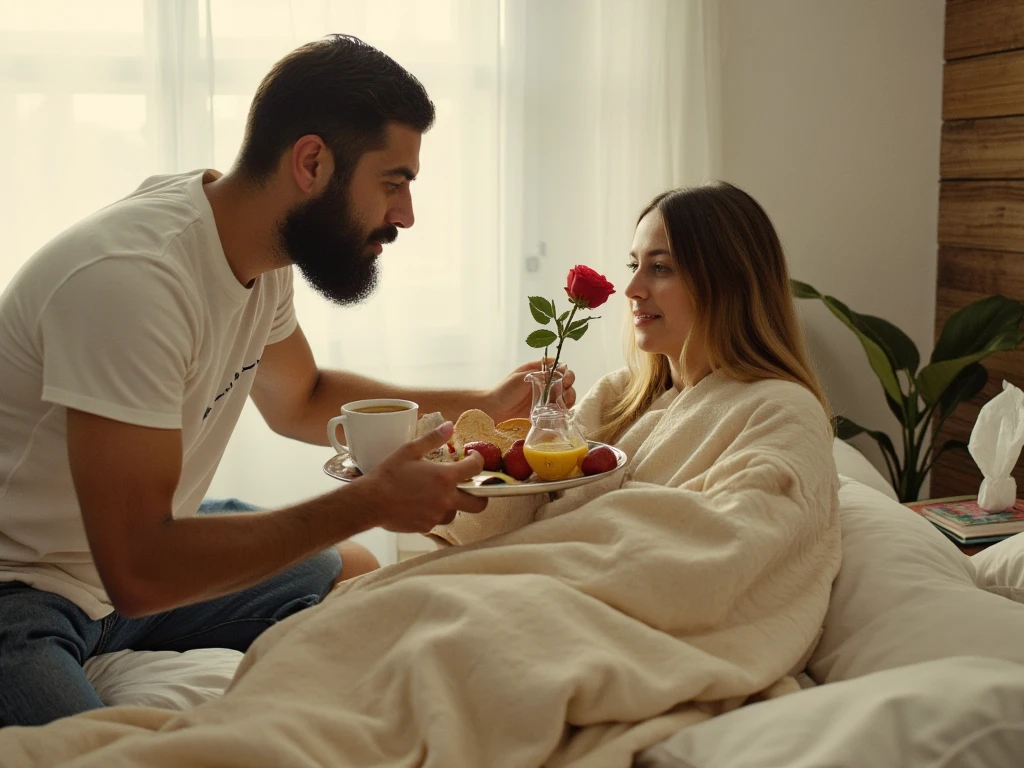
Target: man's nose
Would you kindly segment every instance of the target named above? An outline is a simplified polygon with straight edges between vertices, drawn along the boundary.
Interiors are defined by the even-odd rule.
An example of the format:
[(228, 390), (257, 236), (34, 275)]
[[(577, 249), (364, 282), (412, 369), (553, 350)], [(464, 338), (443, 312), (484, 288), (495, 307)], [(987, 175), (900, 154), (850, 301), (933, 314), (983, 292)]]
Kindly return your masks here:
[(389, 209), (386, 218), (387, 224), (402, 228), (408, 228), (413, 226), (415, 219), (410, 192), (406, 191)]

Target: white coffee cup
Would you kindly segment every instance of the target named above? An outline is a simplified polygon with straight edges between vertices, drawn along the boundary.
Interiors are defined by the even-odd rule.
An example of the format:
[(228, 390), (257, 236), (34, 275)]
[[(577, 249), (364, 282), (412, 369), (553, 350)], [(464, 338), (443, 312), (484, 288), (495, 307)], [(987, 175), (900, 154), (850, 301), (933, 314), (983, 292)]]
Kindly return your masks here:
[[(353, 401), (342, 406), (340, 415), (329, 420), (327, 427), (328, 439), (339, 454), (348, 453), (356, 465), (363, 474), (369, 473), (389, 455), (415, 437), (418, 414), (418, 404), (408, 400), (388, 398)], [(347, 447), (338, 441), (336, 431), (339, 424), (344, 427)]]

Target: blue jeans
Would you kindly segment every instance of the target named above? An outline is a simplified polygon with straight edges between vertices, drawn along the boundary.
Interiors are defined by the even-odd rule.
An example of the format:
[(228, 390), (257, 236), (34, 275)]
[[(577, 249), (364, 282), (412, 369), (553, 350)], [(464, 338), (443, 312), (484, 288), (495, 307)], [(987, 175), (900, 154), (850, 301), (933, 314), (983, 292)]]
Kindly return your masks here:
[[(245, 590), (208, 601), (137, 619), (125, 618), (114, 612), (99, 620), (91, 620), (81, 609), (65, 598), (15, 582), (0, 583), (0, 725), (40, 725), (65, 716), (104, 706), (81, 667), (91, 656), (128, 649), (183, 651), (198, 648), (224, 647), (244, 651), (266, 628), (323, 599), (342, 570), (338, 550), (330, 548), (279, 574)], [(199, 514), (258, 510), (254, 506), (232, 499), (203, 501)]]

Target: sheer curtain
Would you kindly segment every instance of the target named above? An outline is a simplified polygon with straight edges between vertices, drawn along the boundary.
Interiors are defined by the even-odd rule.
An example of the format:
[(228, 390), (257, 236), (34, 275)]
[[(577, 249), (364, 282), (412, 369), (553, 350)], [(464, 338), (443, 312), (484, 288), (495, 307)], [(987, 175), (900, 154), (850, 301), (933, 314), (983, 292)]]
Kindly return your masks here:
[[(624, 261), (637, 209), (656, 191), (709, 176), (714, 164), (714, 36), (712, 0), (389, 0), (35, 0), (0, 0), (0, 166), (3, 170), (0, 287), (40, 245), (73, 222), (133, 190), (147, 175), (210, 167), (226, 170), (233, 163), (253, 90), (274, 61), (295, 46), (329, 32), (353, 33), (387, 52), (421, 79), (437, 106), (437, 124), (423, 141), (421, 175), (413, 187), (417, 223), (386, 250), (380, 291), (363, 306), (345, 309), (330, 306), (296, 280), (299, 319), (320, 363), (411, 385), (485, 387), (535, 353), (522, 342), (529, 329), (526, 294), (558, 295), (569, 265), (586, 262), (624, 285)], [(211, 488), (210, 495), (232, 495), (266, 506), (284, 505), (334, 487), (321, 470), (328, 451), (274, 437), (251, 406), (246, 410)], [(621, 364), (618, 309), (610, 305), (604, 320), (566, 352), (584, 391), (599, 375)], [(384, 563), (395, 560), (395, 538), (381, 531), (360, 537)]]

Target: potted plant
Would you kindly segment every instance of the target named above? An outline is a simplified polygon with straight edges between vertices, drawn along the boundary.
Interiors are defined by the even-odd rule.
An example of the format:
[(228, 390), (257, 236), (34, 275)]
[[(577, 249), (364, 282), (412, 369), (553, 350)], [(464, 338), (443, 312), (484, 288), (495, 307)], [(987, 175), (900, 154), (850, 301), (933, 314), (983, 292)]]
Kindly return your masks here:
[(920, 355), (913, 341), (901, 330), (882, 318), (857, 313), (832, 296), (824, 295), (808, 284), (790, 280), (795, 298), (821, 300), (830, 311), (856, 335), (866, 353), (870, 366), (880, 381), (889, 407), (901, 426), (902, 450), (899, 454), (892, 440), (884, 431), (865, 428), (842, 416), (836, 416), (836, 435), (844, 441), (865, 432), (877, 441), (884, 457), (891, 482), (902, 503), (917, 501), (922, 483), (938, 458), (947, 451), (967, 447), (964, 441), (948, 440), (936, 450), (935, 440), (943, 424), (957, 406), (978, 394), (987, 383), (988, 373), (980, 361), (992, 353), (1016, 349), (1024, 339), (1020, 326), (1024, 316), (1024, 302), (997, 295), (981, 299), (955, 312), (947, 321), (926, 365), (919, 370)]

